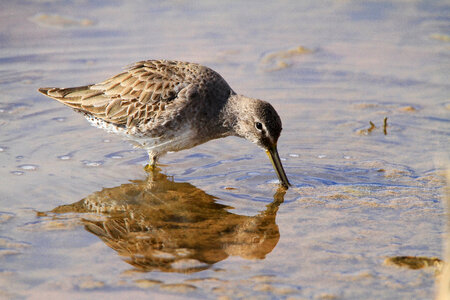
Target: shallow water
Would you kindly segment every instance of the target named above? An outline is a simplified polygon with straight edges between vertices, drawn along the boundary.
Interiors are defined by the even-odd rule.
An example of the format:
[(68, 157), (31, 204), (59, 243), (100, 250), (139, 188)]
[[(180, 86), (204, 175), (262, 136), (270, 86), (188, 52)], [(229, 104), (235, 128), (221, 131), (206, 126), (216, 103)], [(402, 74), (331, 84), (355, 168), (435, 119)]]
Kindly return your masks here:
[[(420, 299), (433, 297), (436, 279), (433, 268), (410, 270), (383, 263), (389, 257), (403, 256), (443, 257), (445, 171), (447, 167), (450, 130), (449, 73), (449, 5), (444, 1), (364, 2), (360, 1), (232, 3), (169, 1), (158, 3), (115, 1), (103, 5), (93, 1), (3, 1), (0, 5), (0, 166), (0, 298), (63, 298), (84, 299), (102, 296), (121, 298), (215, 298), (220, 296), (269, 298)], [(73, 86), (102, 81), (136, 60), (163, 58), (199, 62), (220, 72), (236, 92), (271, 101), (283, 119), (283, 131), (277, 147), (293, 187), (285, 193), (278, 191), (275, 174), (264, 152), (242, 139), (226, 138), (162, 157), (162, 172), (150, 176), (143, 171), (146, 154), (115, 137), (90, 126), (81, 116), (36, 92), (39, 86)], [(87, 212), (83, 203), (89, 203), (96, 213)], [(119, 211), (109, 210), (116, 203)]]

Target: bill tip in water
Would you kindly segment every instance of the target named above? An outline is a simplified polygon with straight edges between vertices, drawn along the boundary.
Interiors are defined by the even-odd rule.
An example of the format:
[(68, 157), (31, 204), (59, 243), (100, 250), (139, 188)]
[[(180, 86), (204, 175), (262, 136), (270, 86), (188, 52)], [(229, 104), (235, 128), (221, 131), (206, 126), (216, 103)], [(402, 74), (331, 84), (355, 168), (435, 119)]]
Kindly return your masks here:
[(284, 188), (288, 189), (291, 185), (287, 177), (281, 162), (281, 160), (278, 154), (276, 144), (266, 149), (266, 152), (277, 174), (280, 183)]

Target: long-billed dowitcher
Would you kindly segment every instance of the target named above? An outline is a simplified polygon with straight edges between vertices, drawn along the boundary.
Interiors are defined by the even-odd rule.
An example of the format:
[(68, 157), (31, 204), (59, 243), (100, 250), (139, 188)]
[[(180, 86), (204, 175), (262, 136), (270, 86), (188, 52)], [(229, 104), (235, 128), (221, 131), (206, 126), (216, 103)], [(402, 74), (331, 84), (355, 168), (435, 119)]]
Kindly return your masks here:
[(228, 136), (237, 136), (242, 137), (265, 149), (275, 169), (281, 184), (286, 187), (290, 185), (277, 152), (277, 142), (282, 129), (281, 119), (270, 103), (236, 94), (222, 77), (210, 68), (197, 64), (184, 62), (161, 60), (149, 60), (136, 63), (127, 70), (100, 83), (85, 86), (69, 88), (39, 88), (40, 92), (82, 113), (92, 125), (124, 136), (146, 150), (149, 155), (149, 167), (154, 167), (158, 158), (167, 152), (188, 149), (211, 140)]

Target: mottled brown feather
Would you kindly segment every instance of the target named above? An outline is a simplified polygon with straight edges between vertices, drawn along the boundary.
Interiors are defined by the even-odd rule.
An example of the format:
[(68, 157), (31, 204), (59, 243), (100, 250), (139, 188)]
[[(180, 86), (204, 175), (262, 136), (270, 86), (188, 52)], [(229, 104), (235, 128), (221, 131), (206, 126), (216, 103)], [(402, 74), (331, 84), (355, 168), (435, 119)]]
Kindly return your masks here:
[[(164, 103), (187, 97), (185, 90), (189, 84), (195, 82), (195, 78), (204, 67), (196, 64), (160, 60), (158, 61), (142, 61), (135, 64), (125, 71), (97, 84), (71, 88), (40, 88), (40, 92), (73, 108), (91, 114), (108, 122), (120, 125), (130, 126), (147, 120), (155, 115), (154, 111), (165, 111)], [(138, 116), (145, 116), (144, 120), (130, 120)]]
[(281, 120), (272, 106), (267, 102), (235, 94), (222, 77), (214, 71), (206, 67), (191, 63), (161, 60), (140, 61), (125, 71), (97, 84), (71, 88), (40, 88), (40, 92), (65, 104), (83, 113), (91, 124), (109, 131), (123, 135), (145, 148), (149, 154), (150, 164), (154, 166), (158, 157), (169, 151), (178, 151), (196, 146), (210, 140), (231, 135), (241, 136), (266, 149), (271, 159), (280, 180), (285, 187), (289, 187), (289, 182), (281, 164), (276, 148), (276, 144), (282, 128)]

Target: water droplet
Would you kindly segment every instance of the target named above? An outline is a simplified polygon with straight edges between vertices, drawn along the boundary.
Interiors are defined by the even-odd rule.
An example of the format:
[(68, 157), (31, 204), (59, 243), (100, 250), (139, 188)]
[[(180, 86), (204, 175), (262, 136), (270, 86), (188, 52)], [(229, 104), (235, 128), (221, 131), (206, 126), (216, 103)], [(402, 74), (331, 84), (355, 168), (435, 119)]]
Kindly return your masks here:
[(300, 155), (296, 154), (291, 153), (290, 155), (289, 153), (289, 156), (294, 158), (298, 158), (299, 156)]
[(321, 159), (324, 158), (328, 157), (325, 155), (318, 155), (317, 157)]
[(109, 143), (112, 141), (109, 139), (104, 139), (103, 142), (105, 143)]
[(7, 148), (5, 147), (1, 147), (0, 145), (0, 152), (2, 152), (6, 151)]
[(23, 170), (32, 171), (34, 171), (38, 169), (38, 166), (36, 165), (29, 164), (25, 164), (24, 165), (20, 165), (17, 167)]
[(344, 159), (351, 159), (351, 156), (344, 156)]
[(258, 172), (248, 172), (247, 175), (252, 176), (256, 176), (261, 174)]
[(111, 158), (116, 159), (120, 159), (124, 157), (120, 155), (114, 155), (109, 158)]
[(16, 156), (16, 159), (23, 159), (25, 157), (23, 156)]
[(11, 174), (19, 176), (24, 174), (24, 172), (22, 171), (11, 171)]
[(286, 161), (286, 158), (284, 158), (280, 157), (281, 162), (282, 161)]
[(63, 155), (56, 157), (61, 160), (68, 160), (72, 158), (71, 155)]
[(97, 167), (103, 165), (103, 161), (91, 161), (86, 160), (82, 161), (83, 164), (89, 167)]

